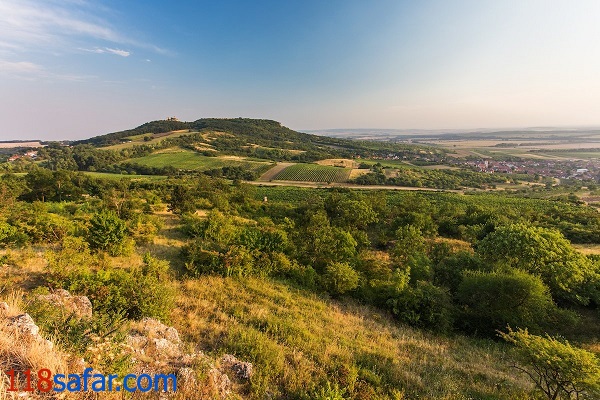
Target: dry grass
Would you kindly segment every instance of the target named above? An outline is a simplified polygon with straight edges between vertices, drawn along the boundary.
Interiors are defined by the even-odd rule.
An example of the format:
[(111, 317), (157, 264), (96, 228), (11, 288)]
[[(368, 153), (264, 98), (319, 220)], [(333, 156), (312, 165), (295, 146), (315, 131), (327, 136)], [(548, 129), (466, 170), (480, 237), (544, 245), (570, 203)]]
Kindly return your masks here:
[(260, 398), (269, 392), (285, 398), (316, 390), (328, 381), (336, 382), (348, 388), (354, 398), (365, 399), (377, 396), (390, 397), (395, 390), (409, 398), (440, 399), (494, 398), (505, 399), (527, 399), (530, 388), (529, 383), (512, 369), (503, 345), (488, 341), (477, 341), (462, 337), (444, 338), (397, 325), (390, 320), (389, 316), (374, 309), (347, 302), (343, 304), (290, 288), (284, 284), (252, 279), (241, 281), (216, 277), (205, 277), (183, 283), (173, 319), (177, 328), (191, 341), (200, 344), (205, 350), (217, 353), (230, 352), (255, 364), (257, 372), (252, 381), (251, 398)]
[[(0, 311), (0, 372), (0, 392), (0, 400), (24, 397), (17, 392), (7, 392), (9, 381), (5, 371), (14, 370), (18, 373), (17, 387), (24, 387), (22, 372), (30, 369), (34, 378), (34, 372), (44, 368), (50, 369), (54, 373), (68, 373), (70, 364), (69, 356), (56, 348), (50, 349), (46, 343), (35, 340), (31, 336), (23, 334), (14, 327), (7, 326), (6, 319), (23, 313), (22, 293), (12, 292), (1, 299), (8, 304), (9, 308), (7, 312)], [(32, 378), (34, 387), (36, 382)], [(41, 394), (38, 398), (44, 398)]]
[(367, 174), (367, 173), (372, 172), (368, 169), (352, 169), (349, 176), (349, 179), (352, 180), (360, 176)]
[(359, 164), (357, 161), (350, 159), (326, 159), (324, 160), (316, 161), (315, 163), (320, 165), (331, 166), (341, 167), (348, 168), (358, 168)]

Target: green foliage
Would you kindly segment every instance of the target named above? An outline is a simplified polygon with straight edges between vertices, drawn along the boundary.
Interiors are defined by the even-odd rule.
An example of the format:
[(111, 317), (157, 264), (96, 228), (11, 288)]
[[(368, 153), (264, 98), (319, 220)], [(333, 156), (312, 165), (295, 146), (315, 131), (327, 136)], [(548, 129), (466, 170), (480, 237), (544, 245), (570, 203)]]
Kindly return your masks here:
[(60, 249), (56, 251), (47, 251), (46, 256), (48, 261), (48, 265), (51, 275), (49, 279), (53, 283), (59, 286), (66, 273), (75, 269), (82, 270), (88, 270), (98, 266), (102, 263), (97, 256), (92, 254), (89, 248), (89, 244), (82, 238), (78, 237), (67, 236), (62, 240)]
[[(73, 313), (69, 313), (57, 306), (35, 297), (27, 304), (27, 311), (32, 317), (45, 335), (52, 337), (54, 343), (66, 350), (91, 362), (94, 368), (98, 368), (107, 373), (115, 373), (121, 375), (128, 373), (131, 367), (131, 357), (122, 351), (126, 335), (125, 320), (121, 315), (111, 315), (99, 312), (93, 313), (91, 318), (79, 318)], [(102, 351), (100, 352), (94, 347), (102, 342)], [(36, 294), (47, 294), (43, 290), (37, 289)]]
[(377, 212), (373, 209), (369, 203), (363, 199), (354, 199), (332, 194), (325, 201), (324, 207), (333, 225), (339, 226), (344, 228), (363, 229), (378, 220)]
[(325, 386), (322, 387), (317, 391), (313, 394), (312, 398), (316, 400), (343, 400), (347, 399), (346, 395), (347, 391), (345, 388), (340, 388), (337, 383), (332, 384), (328, 381)]
[(543, 393), (548, 400), (559, 399), (596, 399), (600, 394), (600, 361), (593, 353), (572, 346), (569, 342), (546, 335), (545, 337), (533, 335), (526, 330), (520, 330), (514, 331), (510, 329), (507, 333), (500, 332), (500, 336), (507, 341), (514, 344), (518, 355), (525, 367), (515, 366), (526, 374), (534, 383), (537, 390)]
[(16, 227), (9, 224), (3, 221), (0, 221), (0, 247), (3, 247), (17, 245), (23, 245), (27, 240), (27, 236), (19, 231)]
[(65, 216), (48, 212), (48, 203), (35, 202), (31, 204), (21, 203), (10, 209), (8, 216), (7, 222), (17, 229), (17, 243), (21, 243), (25, 241), (36, 243), (54, 243), (59, 242), (66, 236), (75, 232), (76, 228), (75, 222)]
[(168, 205), (168, 210), (178, 214), (191, 213), (195, 212), (197, 208), (196, 203), (196, 199), (195, 194), (193, 189), (187, 185), (180, 184), (173, 187), (170, 197)]
[(419, 229), (411, 225), (400, 227), (396, 232), (397, 241), (392, 251), (392, 255), (395, 261), (402, 264), (408, 263), (409, 260), (419, 254), (424, 254), (426, 249), (425, 240)]
[(413, 326), (430, 330), (442, 332), (448, 331), (452, 327), (453, 321), (453, 306), (449, 295), (446, 289), (438, 287), (428, 282), (422, 281), (418, 281), (415, 286), (409, 286), (387, 301), (387, 305), (398, 319), (403, 322)]
[(515, 270), (486, 272), (480, 271), (466, 271), (457, 291), (457, 300), (462, 309), (461, 324), (463, 329), (467, 332), (491, 335), (498, 329), (503, 329), (508, 325), (523, 328), (528, 328), (539, 331), (550, 322), (552, 317), (555, 313), (555, 307), (548, 289), (541, 279), (524, 271), (513, 269)]
[(144, 214), (136, 214), (128, 223), (128, 232), (137, 244), (151, 243), (154, 237), (156, 236), (163, 225), (161, 220), (152, 215)]
[(323, 283), (326, 289), (331, 293), (335, 295), (340, 295), (358, 288), (359, 279), (359, 275), (348, 263), (334, 262), (327, 265), (323, 277)]
[(588, 295), (580, 290), (591, 270), (590, 262), (569, 243), (558, 231), (518, 224), (500, 227), (480, 242), (477, 247), (477, 252), (487, 261), (496, 265), (501, 268), (508, 267), (520, 269), (540, 276), (544, 282), (550, 289), (553, 296), (556, 300), (587, 304), (590, 300)]
[(465, 271), (485, 271), (490, 269), (490, 267), (482, 261), (478, 255), (467, 251), (460, 251), (456, 253), (447, 255), (441, 259), (438, 263), (433, 265), (433, 282), (437, 285), (445, 286), (450, 289), (451, 293), (456, 293), (463, 279)]
[[(131, 319), (140, 319), (144, 317), (155, 317), (163, 320), (167, 320), (173, 304), (175, 294), (169, 282), (169, 266), (168, 262), (156, 259), (147, 254), (144, 258), (143, 266), (126, 269), (105, 266), (97, 270), (92, 270), (84, 266), (72, 265), (66, 269), (60, 268), (61, 262), (68, 253), (62, 253), (57, 256), (49, 266), (52, 274), (52, 281), (55, 285), (66, 289), (73, 293), (85, 295), (90, 299), (96, 312), (104, 313), (114, 316), (122, 315)], [(73, 252), (72, 246), (66, 251)], [(81, 243), (73, 242), (75, 246)]]
[(298, 258), (305, 264), (312, 265), (317, 269), (321, 269), (331, 262), (349, 262), (355, 258), (357, 243), (351, 233), (339, 227), (332, 227), (326, 213), (322, 210), (309, 214), (306, 223), (301, 229), (294, 232), (294, 236), (297, 249)]
[(127, 235), (127, 227), (126, 222), (119, 218), (115, 212), (107, 210), (102, 210), (94, 215), (90, 221), (90, 225), (87, 240), (92, 248), (107, 251), (111, 256), (125, 255), (130, 254), (132, 250), (132, 241)]

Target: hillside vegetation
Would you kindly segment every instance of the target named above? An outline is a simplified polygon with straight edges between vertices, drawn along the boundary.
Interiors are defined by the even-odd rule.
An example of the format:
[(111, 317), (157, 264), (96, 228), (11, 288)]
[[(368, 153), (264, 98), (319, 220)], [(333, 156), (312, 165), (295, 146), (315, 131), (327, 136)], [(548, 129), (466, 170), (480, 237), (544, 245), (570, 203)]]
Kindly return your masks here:
[[(570, 243), (600, 243), (600, 213), (593, 208), (565, 202), (482, 194), (379, 192), (252, 187), (206, 176), (156, 181), (139, 181), (100, 179), (68, 171), (50, 171), (39, 168), (23, 176), (2, 176), (0, 236), (4, 291), (23, 290), (30, 299), (49, 290), (64, 289), (91, 299), (98, 325), (92, 331), (79, 332), (75, 325), (60, 334), (58, 342), (66, 350), (87, 358), (93, 332), (111, 332), (109, 321), (117, 321), (122, 330), (149, 316), (174, 325), (193, 351), (203, 351), (217, 359), (226, 352), (255, 365), (253, 377), (234, 386), (237, 394), (245, 398), (448, 398), (536, 398), (533, 383), (510, 365), (523, 366), (507, 344), (498, 341), (497, 332), (526, 327), (534, 335), (552, 334), (570, 338), (578, 346), (593, 351), (598, 348), (597, 326), (600, 297), (600, 259), (579, 253)], [(102, 369), (122, 372), (136, 365), (103, 359)], [(56, 332), (57, 320), (40, 318), (43, 332)], [(581, 391), (592, 396), (595, 384), (588, 380)], [(111, 336), (111, 346), (121, 346), (122, 337)], [(197, 365), (199, 379), (207, 372)], [(45, 315), (30, 307), (31, 315)]]
[[(444, 153), (422, 147), (331, 139), (295, 132), (271, 120), (204, 119), (193, 122), (166, 121), (146, 124), (134, 130), (105, 135), (71, 147), (54, 144), (39, 150), (39, 158), (1, 165), (8, 172), (0, 176), (0, 304), (0, 339), (0, 365), (13, 366), (21, 382), (27, 369), (47, 364), (58, 371), (89, 368), (122, 376), (131, 371), (174, 373), (187, 383), (173, 398), (319, 399), (597, 399), (600, 395), (600, 257), (589, 250), (600, 246), (600, 211), (550, 183), (521, 192), (463, 191), (458, 192), (366, 190), (330, 187), (327, 183), (349, 179), (351, 168), (365, 170), (354, 179), (368, 186), (405, 184), (437, 188), (488, 187), (507, 178), (502, 175), (455, 169), (439, 170), (411, 165), (427, 158), (444, 157)], [(263, 180), (313, 180), (326, 189), (254, 186), (243, 182), (261, 176)], [(42, 334), (13, 348), (9, 344), (18, 330), (15, 321), (34, 319)], [(57, 296), (73, 298), (90, 307), (75, 316), (64, 304), (46, 303)], [(8, 376), (0, 374), (0, 399), (8, 398)], [(122, 139), (147, 143), (107, 151)], [(381, 162), (376, 158), (391, 151), (400, 158)], [(39, 350), (36, 343), (49, 346), (45, 339), (53, 340), (53, 352)], [(330, 159), (331, 166), (307, 162)], [(150, 398), (141, 392), (132, 398)]]

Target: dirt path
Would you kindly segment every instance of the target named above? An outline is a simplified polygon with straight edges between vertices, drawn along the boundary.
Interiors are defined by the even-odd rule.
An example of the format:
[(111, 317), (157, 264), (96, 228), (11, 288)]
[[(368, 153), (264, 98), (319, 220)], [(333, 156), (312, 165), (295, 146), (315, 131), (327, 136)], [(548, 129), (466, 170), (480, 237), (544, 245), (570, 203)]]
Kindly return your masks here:
[(262, 175), (258, 178), (257, 182), (268, 182), (273, 179), (276, 175), (284, 169), (292, 165), (294, 165), (294, 163), (284, 162), (279, 162), (273, 167), (267, 171)]

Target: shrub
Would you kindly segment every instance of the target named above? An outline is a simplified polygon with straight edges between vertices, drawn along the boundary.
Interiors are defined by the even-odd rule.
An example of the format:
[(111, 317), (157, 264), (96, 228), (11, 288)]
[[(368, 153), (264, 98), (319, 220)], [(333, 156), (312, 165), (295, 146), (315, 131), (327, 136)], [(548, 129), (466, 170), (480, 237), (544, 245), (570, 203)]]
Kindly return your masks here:
[(162, 227), (162, 223), (156, 216), (145, 214), (137, 214), (128, 222), (128, 231), (137, 244), (150, 243)]
[(23, 245), (27, 240), (27, 236), (19, 231), (17, 228), (5, 222), (0, 222), (0, 246)]
[(48, 212), (45, 204), (38, 203), (32, 204), (23, 204), (12, 209), (6, 222), (16, 228), (18, 234), (12, 236), (22, 242), (25, 237), (30, 241), (36, 243), (42, 242), (47, 243), (54, 243), (59, 242), (66, 236), (75, 231), (75, 224), (66, 217)]
[(548, 323), (556, 309), (548, 289), (540, 278), (519, 270), (512, 270), (505, 272), (494, 271), (496, 272), (467, 271), (457, 291), (457, 300), (462, 309), (462, 328), (469, 332), (474, 332), (486, 335), (492, 334), (498, 329), (503, 329), (508, 325), (539, 330)]
[(447, 331), (452, 327), (453, 321), (453, 309), (450, 297), (446, 289), (438, 287), (428, 282), (422, 281), (418, 281), (416, 286), (407, 286), (394, 297), (390, 298), (387, 303), (393, 313), (399, 320), (412, 326), (443, 332)]
[(334, 262), (327, 265), (323, 277), (323, 282), (326, 289), (331, 293), (335, 295), (340, 295), (355, 289), (358, 287), (359, 279), (359, 275), (348, 263)]
[(145, 255), (144, 260), (144, 266), (137, 268), (126, 269), (111, 267), (106, 267), (95, 271), (79, 268), (72, 268), (55, 277), (55, 283), (71, 292), (88, 296), (96, 311), (114, 316), (123, 315), (128, 318), (135, 319), (140, 319), (144, 317), (155, 317), (163, 320), (167, 320), (174, 301), (174, 291), (169, 281), (168, 271), (169, 267), (167, 262)]
[(115, 212), (107, 210), (103, 210), (93, 216), (90, 222), (88, 237), (88, 242), (92, 248), (107, 251), (111, 256), (125, 255), (130, 254), (133, 248), (131, 239), (127, 237), (127, 227), (125, 221), (119, 218)]
[[(125, 374), (131, 367), (130, 356), (122, 351), (126, 334), (125, 327), (125, 321), (121, 315), (110, 315), (97, 312), (93, 314), (91, 318), (76, 318), (74, 313), (68, 313), (63, 309), (45, 301), (40, 300), (35, 299), (28, 303), (27, 310), (42, 331), (53, 338), (54, 343), (58, 344), (64, 349), (86, 359), (91, 362), (91, 366), (107, 373)], [(35, 292), (40, 294), (45, 293), (39, 287)], [(97, 351), (96, 346), (101, 343), (102, 351)]]

